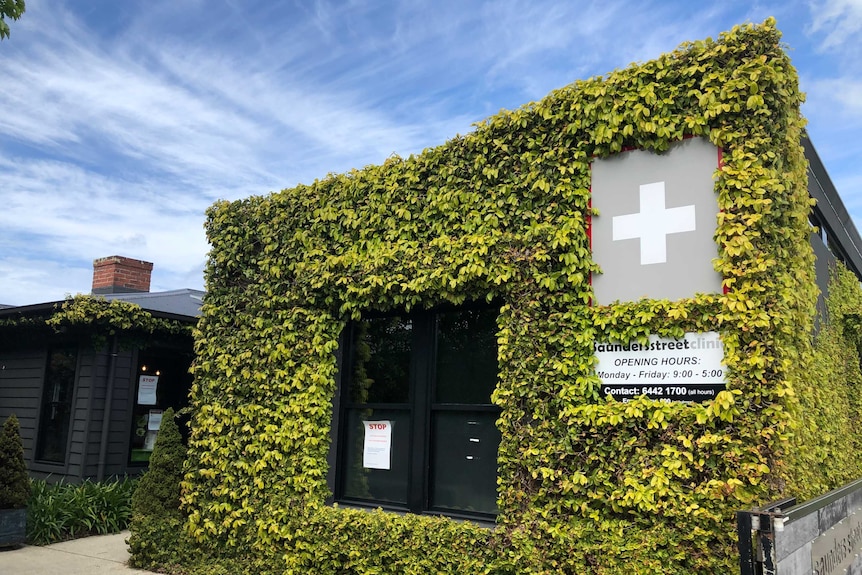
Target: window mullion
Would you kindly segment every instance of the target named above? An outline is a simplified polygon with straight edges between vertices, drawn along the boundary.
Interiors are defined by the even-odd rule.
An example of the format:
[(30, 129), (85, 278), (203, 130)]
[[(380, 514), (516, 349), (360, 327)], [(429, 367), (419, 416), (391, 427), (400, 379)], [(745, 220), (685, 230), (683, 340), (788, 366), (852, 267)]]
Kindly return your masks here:
[(413, 409), (413, 425), (411, 447), (411, 464), (409, 509), (420, 514), (427, 506), (428, 489), (427, 480), (430, 454), (428, 452), (429, 429), (430, 423), (429, 417), (431, 369), (432, 368), (433, 328), (432, 314), (425, 312), (415, 314), (412, 367), (411, 372), (411, 397)]

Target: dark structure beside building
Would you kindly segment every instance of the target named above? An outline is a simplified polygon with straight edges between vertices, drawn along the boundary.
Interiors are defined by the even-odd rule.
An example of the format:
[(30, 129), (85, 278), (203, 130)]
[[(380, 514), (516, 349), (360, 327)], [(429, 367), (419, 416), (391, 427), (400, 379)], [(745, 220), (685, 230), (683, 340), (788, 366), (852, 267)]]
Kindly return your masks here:
[(801, 141), (808, 164), (808, 189), (810, 197), (816, 202), (812, 208), (810, 222), (816, 232), (811, 235), (811, 243), (815, 258), (816, 283), (820, 291), (817, 304), (818, 319), (823, 319), (826, 313), (826, 302), (830, 272), (838, 262), (842, 263), (862, 281), (862, 240), (848, 212), (811, 141), (805, 136)]
[(27, 463), (32, 475), (72, 481), (138, 473), (145, 468), (157, 434), (161, 412), (171, 406), (176, 410), (186, 406), (191, 380), (189, 371), (193, 357), (191, 328), (196, 322), (204, 292), (188, 289), (149, 293), (150, 273), (154, 264), (117, 256), (95, 260), (92, 296), (78, 296), (65, 301), (0, 308), (0, 420), (13, 413), (19, 418)]

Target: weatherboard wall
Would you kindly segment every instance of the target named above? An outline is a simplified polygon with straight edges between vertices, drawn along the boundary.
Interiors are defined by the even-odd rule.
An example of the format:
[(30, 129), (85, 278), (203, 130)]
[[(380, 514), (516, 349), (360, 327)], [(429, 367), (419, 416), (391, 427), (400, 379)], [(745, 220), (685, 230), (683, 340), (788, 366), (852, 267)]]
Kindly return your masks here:
[(132, 408), (137, 352), (119, 353), (116, 361), (114, 379), (114, 388), (110, 410), (112, 416), (110, 422), (106, 454), (106, 475), (111, 476), (125, 473), (130, 474), (139, 474), (143, 466), (139, 465), (129, 467), (128, 463), (129, 453), (129, 439), (132, 426)]
[[(37, 348), (0, 351), (0, 422), (13, 413), (19, 418), (26, 462), (34, 476), (58, 480), (62, 478), (73, 481), (84, 479), (97, 479), (101, 468), (104, 477), (139, 474), (145, 466), (128, 464), (133, 394), (134, 368), (137, 352), (133, 350), (120, 351), (115, 358), (110, 410), (106, 410), (108, 374), (110, 355), (104, 350), (97, 352), (83, 347), (78, 353), (65, 460), (61, 462), (35, 461), (35, 454), (48, 350)], [(105, 425), (109, 425), (104, 465), (99, 464), (102, 447), (102, 433)]]
[[(104, 351), (97, 353), (94, 359), (93, 372), (94, 376), (87, 387), (87, 398), (81, 398), (77, 411), (77, 426), (86, 452), (82, 474), (85, 478), (97, 478), (101, 467), (105, 477), (122, 475), (130, 472), (127, 464), (129, 435), (131, 427), (130, 402), (131, 394), (129, 389), (132, 376), (135, 352), (126, 350), (119, 352), (114, 359), (114, 365), (110, 365), (110, 355)], [(106, 411), (107, 391), (110, 367), (114, 370), (110, 409)], [(102, 447), (102, 437), (104, 426), (108, 426), (104, 466), (99, 466)]]
[(0, 422), (14, 413), (19, 420), (26, 461), (32, 461), (35, 449), (38, 416), (41, 396), (40, 391), (45, 369), (46, 357), (44, 350), (2, 350), (0, 354)]
[(99, 369), (98, 355), (90, 350), (84, 350), (79, 353), (75, 388), (72, 411), (69, 444), (66, 460), (66, 472), (70, 477), (84, 478), (84, 470), (87, 464), (87, 452), (92, 439), (89, 429), (89, 406), (104, 375), (104, 369)]

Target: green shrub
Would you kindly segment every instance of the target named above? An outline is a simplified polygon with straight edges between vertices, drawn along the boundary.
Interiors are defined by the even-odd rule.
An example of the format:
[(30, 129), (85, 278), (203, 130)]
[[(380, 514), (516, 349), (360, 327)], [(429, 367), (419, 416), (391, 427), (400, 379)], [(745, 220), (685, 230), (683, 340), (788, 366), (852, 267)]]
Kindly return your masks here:
[(485, 566), (492, 562), (497, 551), (492, 544), (494, 531), (469, 522), (461, 522), (447, 518), (405, 514), (398, 523), (391, 522), (391, 514), (380, 510), (373, 511), (324, 507), (314, 512), (297, 514), (288, 526), (292, 534), (280, 550), (283, 554), (282, 558), (272, 557), (269, 565), (262, 563), (257, 566), (272, 573), (315, 573), (319, 575), (349, 573), (387, 573), (402, 575), (417, 575), (429, 573), (473, 574), (482, 572)]
[(137, 479), (124, 478), (118, 480), (103, 482), (85, 481), (79, 484), (55, 483), (39, 480), (33, 482), (33, 489), (28, 508), (27, 539), (30, 544), (45, 545), (60, 541), (98, 534), (116, 533), (128, 528), (131, 517), (131, 501)]
[(19, 509), (26, 506), (30, 495), (31, 485), (25, 462), (20, 434), (20, 427), (17, 417), (13, 414), (5, 421), (0, 438), (0, 509)]
[(132, 501), (132, 508), (134, 516), (151, 515), (171, 515), (179, 510), (180, 500), (180, 482), (182, 478), (182, 467), (185, 459), (186, 451), (175, 418), (173, 409), (169, 408), (164, 414), (152, 455), (149, 461), (149, 467), (142, 477)]
[(142, 477), (132, 500), (132, 518), (129, 542), (131, 552), (130, 565), (141, 568), (162, 568), (176, 563), (188, 548), (185, 544), (184, 517), (180, 509), (180, 485), (186, 452), (172, 409), (167, 409), (164, 414), (154, 449), (149, 461), (149, 468)]

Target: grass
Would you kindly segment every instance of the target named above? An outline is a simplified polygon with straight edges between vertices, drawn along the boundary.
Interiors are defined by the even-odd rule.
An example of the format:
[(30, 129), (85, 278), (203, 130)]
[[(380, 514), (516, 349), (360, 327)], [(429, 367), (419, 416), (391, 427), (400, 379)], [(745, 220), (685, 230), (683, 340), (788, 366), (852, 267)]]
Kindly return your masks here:
[(32, 492), (28, 507), (27, 542), (38, 546), (90, 535), (115, 533), (127, 528), (131, 519), (131, 497), (137, 483), (136, 479), (124, 478), (113, 481), (99, 482), (86, 481), (76, 484), (62, 482), (52, 483), (42, 480), (33, 480)]

